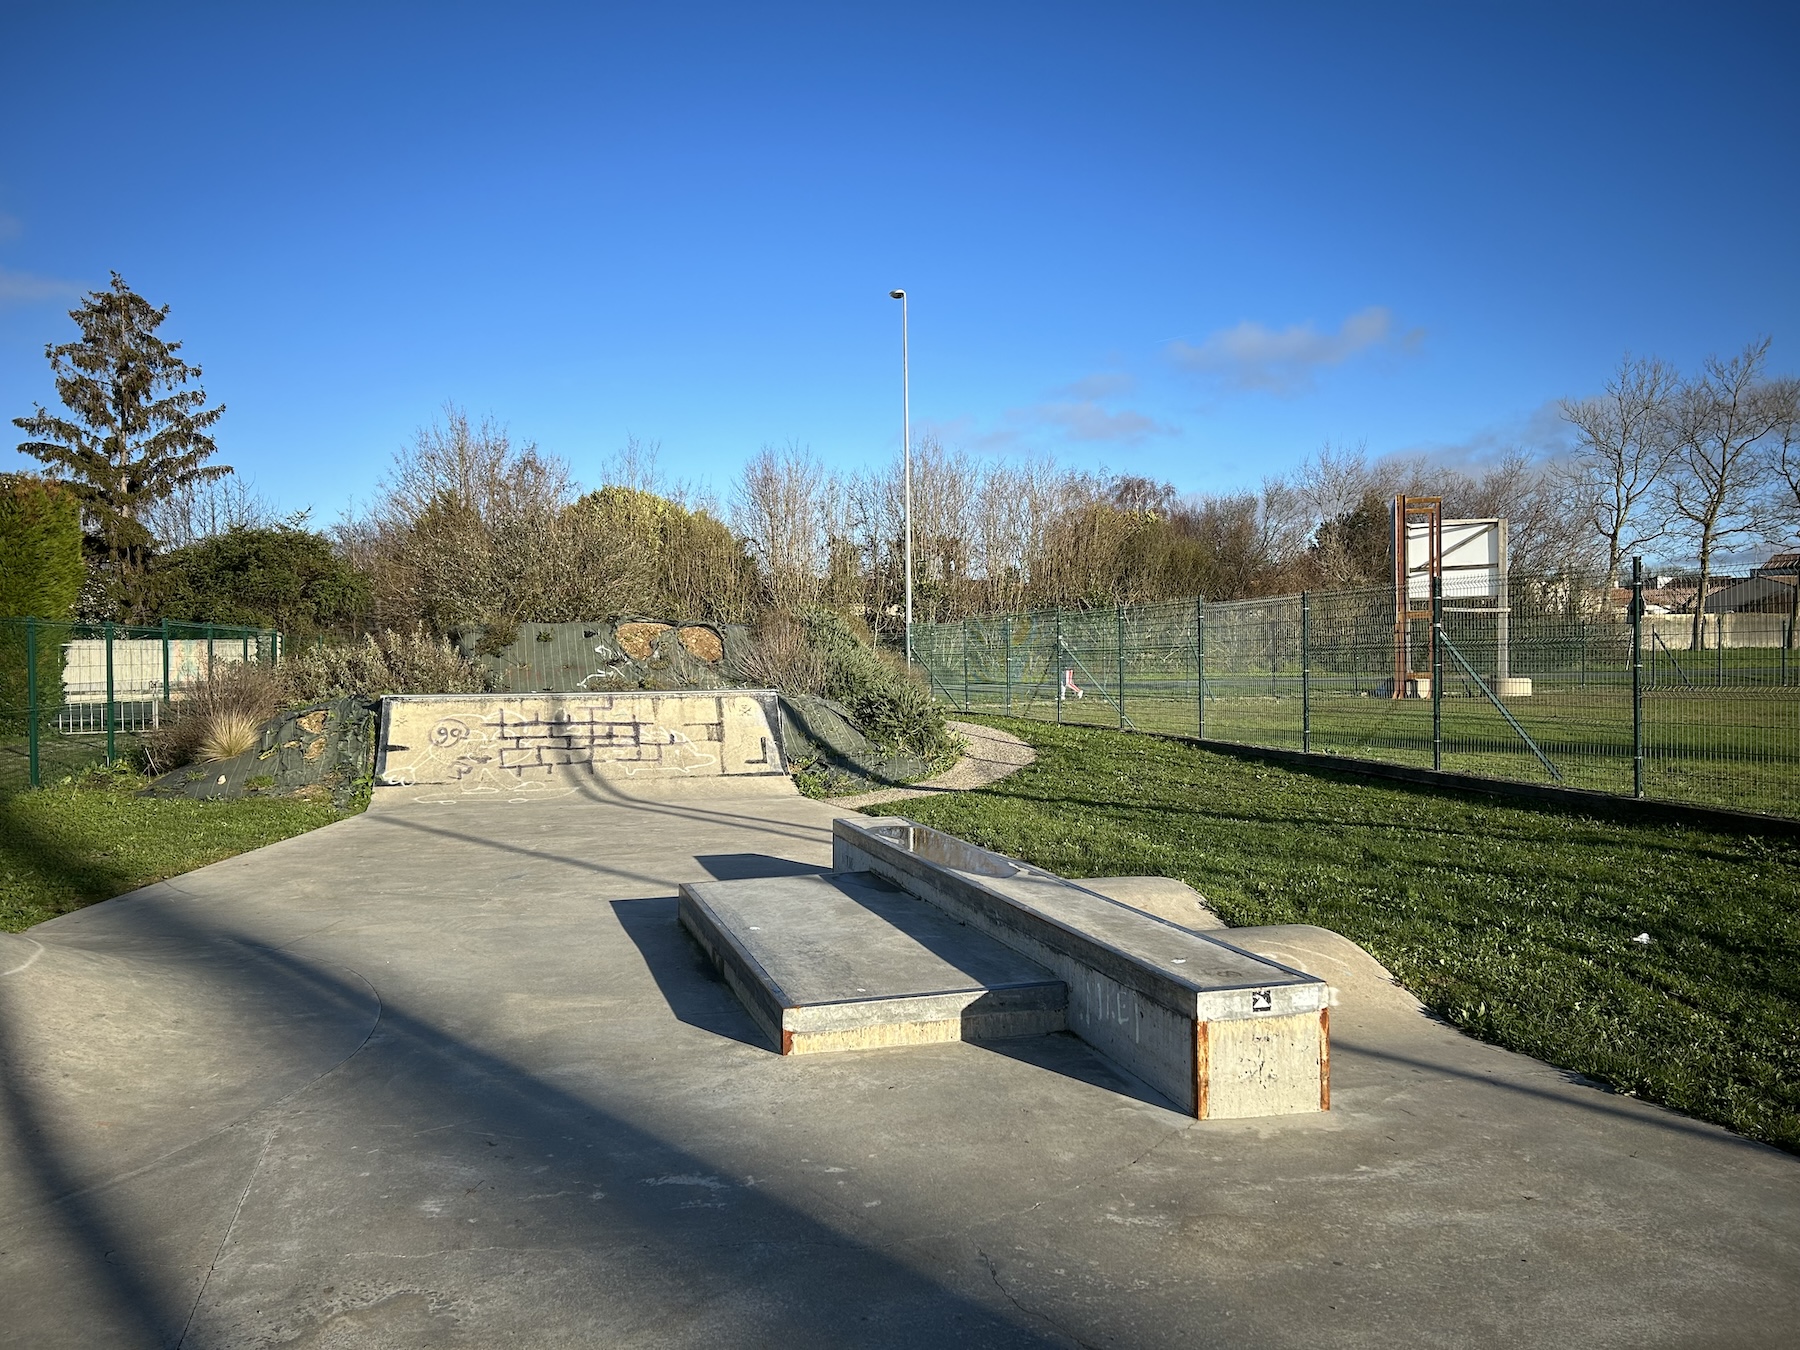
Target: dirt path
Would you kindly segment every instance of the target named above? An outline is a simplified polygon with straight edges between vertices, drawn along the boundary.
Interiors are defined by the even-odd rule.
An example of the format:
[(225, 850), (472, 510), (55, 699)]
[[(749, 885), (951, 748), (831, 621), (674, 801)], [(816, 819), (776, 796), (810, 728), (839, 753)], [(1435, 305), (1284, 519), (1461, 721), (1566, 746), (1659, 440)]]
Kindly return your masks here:
[(857, 808), (987, 786), (1034, 762), (1035, 750), (1014, 735), (994, 728), (958, 721), (950, 721), (946, 724), (967, 741), (968, 751), (949, 770), (909, 787), (883, 789), (855, 795), (828, 799), (831, 806)]

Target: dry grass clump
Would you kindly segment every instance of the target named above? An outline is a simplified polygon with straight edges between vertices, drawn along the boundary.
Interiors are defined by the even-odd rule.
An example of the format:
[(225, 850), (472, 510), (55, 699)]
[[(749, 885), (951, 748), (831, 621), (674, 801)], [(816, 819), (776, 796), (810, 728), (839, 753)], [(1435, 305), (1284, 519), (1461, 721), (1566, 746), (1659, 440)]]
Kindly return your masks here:
[(195, 761), (203, 763), (231, 759), (253, 748), (259, 743), (263, 720), (243, 711), (230, 710), (212, 713), (201, 719), (200, 737), (195, 750)]
[(769, 614), (761, 623), (748, 650), (738, 659), (736, 674), (745, 686), (774, 689), (789, 696), (815, 696), (824, 693), (830, 672), (826, 658), (809, 643), (804, 625), (786, 614)]
[(462, 656), (454, 647), (416, 627), (409, 631), (385, 630), (365, 636), (360, 642), (292, 651), (285, 656), (281, 670), (291, 702), (304, 703), (345, 696), (490, 692), (494, 687), (493, 677), (485, 667)]
[(147, 734), (142, 742), (146, 769), (153, 774), (166, 772), (200, 758), (207, 760), (227, 759), (254, 746), (261, 725), (276, 713), (288, 698), (281, 672), (257, 662), (219, 662), (208, 675), (182, 692), (168, 708), (164, 724)]

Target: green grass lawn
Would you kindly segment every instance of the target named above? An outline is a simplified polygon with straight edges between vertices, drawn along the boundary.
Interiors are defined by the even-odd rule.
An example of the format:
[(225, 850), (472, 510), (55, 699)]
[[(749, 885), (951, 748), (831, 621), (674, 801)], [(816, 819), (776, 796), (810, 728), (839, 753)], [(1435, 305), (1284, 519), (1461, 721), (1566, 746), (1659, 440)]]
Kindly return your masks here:
[[(1646, 692), (1643, 705), (1646, 748), (1646, 796), (1788, 815), (1800, 814), (1800, 686), (1670, 687), (1666, 683)], [(1627, 794), (1633, 789), (1630, 677), (1612, 673), (1588, 683), (1538, 680), (1532, 697), (1508, 699), (1506, 708), (1570, 786)], [(1358, 691), (1348, 679), (1316, 679), (1309, 698), (1312, 750), (1420, 767), (1432, 765), (1432, 708), (1429, 700), (1394, 700)], [(1447, 678), (1442, 711), (1445, 770), (1532, 782), (1556, 781), (1499, 712), (1467, 681)], [(1302, 747), (1302, 704), (1298, 675), (1209, 677), (1204, 734), (1210, 739), (1297, 750)], [(1197, 702), (1191, 671), (1186, 680), (1128, 682), (1125, 704), (1131, 724), (1141, 730), (1193, 735), (1197, 725)], [(1118, 713), (1106, 690), (1089, 684), (1090, 696), (1060, 705), (1065, 724), (1117, 727)], [(1059, 707), (1047, 686), (1014, 687), (1014, 710), (1036, 720), (1055, 721)], [(999, 715), (1007, 690), (1002, 686), (972, 685), (972, 711)], [(963, 690), (960, 684), (939, 688), (940, 699), (959, 705)]]
[(284, 798), (212, 802), (143, 798), (134, 794), (143, 781), (126, 774), (97, 773), (35, 791), (0, 794), (0, 931), (16, 932), (56, 916), (166, 878), (329, 823), (341, 815), (329, 803)]
[(1190, 882), (1234, 925), (1304, 922), (1330, 927), (1365, 946), (1431, 1008), (1477, 1036), (1800, 1153), (1800, 842), (1590, 819), (1574, 812), (1249, 763), (1163, 738), (1014, 720), (1000, 722), (1038, 749), (1038, 763), (986, 790), (907, 802), (911, 817), (1071, 877), (1161, 873)]

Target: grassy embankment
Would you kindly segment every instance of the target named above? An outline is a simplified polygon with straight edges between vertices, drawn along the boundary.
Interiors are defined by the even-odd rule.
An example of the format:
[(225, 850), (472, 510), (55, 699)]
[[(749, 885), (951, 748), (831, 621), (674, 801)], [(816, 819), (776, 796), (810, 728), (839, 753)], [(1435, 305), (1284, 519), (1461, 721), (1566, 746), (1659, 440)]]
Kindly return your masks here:
[(323, 825), (341, 817), (330, 803), (288, 798), (207, 802), (179, 799), (148, 799), (134, 794), (144, 781), (122, 771), (93, 773), (35, 791), (0, 793), (0, 931), (16, 931), (84, 906)]
[(1193, 884), (1232, 925), (1302, 922), (1328, 926), (1365, 946), (1430, 1007), (1475, 1035), (1794, 1151), (1800, 1151), (1800, 842), (1590, 819), (1570, 811), (1258, 765), (1152, 736), (1006, 720), (996, 722), (1037, 747), (1038, 763), (984, 791), (907, 802), (907, 815), (1071, 877), (1129, 874), (1170, 874)]

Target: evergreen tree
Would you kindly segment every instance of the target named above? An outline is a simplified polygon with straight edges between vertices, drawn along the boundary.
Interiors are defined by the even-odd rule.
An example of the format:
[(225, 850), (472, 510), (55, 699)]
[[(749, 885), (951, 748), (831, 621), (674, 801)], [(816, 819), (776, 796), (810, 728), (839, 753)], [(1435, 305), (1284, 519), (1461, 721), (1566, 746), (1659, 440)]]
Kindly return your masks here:
[(13, 419), (31, 438), (17, 448), (49, 465), (50, 475), (70, 484), (129, 606), (134, 604), (152, 536), (141, 522), (145, 507), (186, 487), (231, 473), (229, 466), (207, 464), (217, 451), (209, 432), (225, 408), (207, 408), (204, 389), (184, 387), (202, 372), (178, 356), (182, 343), (162, 341), (156, 334), (169, 308), (155, 309), (114, 272), (109, 290), (92, 292), (71, 315), (82, 332), (79, 340), (45, 347), (67, 417), (38, 408), (32, 416)]

